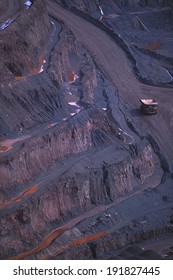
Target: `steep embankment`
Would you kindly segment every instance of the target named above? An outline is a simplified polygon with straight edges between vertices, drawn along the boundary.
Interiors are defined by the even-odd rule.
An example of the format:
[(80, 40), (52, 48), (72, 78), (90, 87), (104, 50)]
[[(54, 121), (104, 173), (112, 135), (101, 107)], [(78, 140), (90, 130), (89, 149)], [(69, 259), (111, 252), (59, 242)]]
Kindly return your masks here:
[(45, 1), (39, 0), (35, 0), (33, 5), (28, 9), (22, 9), (22, 11), (18, 13), (13, 22), (7, 28), (0, 30), (1, 38), (1, 55), (0, 59), (1, 69), (0, 77), (1, 85), (5, 82), (9, 82), (14, 79), (15, 76), (19, 76), (24, 75), (31, 72), (39, 62), (39, 56), (41, 53), (43, 47), (47, 40), (50, 27), (50, 22), (46, 10)]

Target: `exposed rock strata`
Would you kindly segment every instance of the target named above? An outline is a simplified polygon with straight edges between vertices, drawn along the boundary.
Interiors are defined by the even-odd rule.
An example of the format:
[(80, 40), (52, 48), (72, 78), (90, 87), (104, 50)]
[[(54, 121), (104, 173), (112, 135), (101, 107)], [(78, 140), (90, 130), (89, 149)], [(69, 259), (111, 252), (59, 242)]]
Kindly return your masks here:
[[(58, 176), (53, 170), (57, 173), (55, 166), (52, 170), (53, 173), (48, 174), (52, 183), (47, 180), (40, 185), (39, 191), (32, 195), (31, 198), (24, 197), (20, 206), (17, 200), (13, 207), (5, 208), (0, 211), (6, 215), (1, 216), (1, 240), (3, 240), (1, 247), (2, 257), (6, 251), (6, 257), (11, 255), (10, 248), (13, 247), (13, 256), (19, 253), (35, 246), (40, 239), (38, 236), (43, 236), (50, 231), (52, 224), (61, 224), (64, 220), (68, 221), (70, 217), (78, 215), (88, 210), (92, 207), (104, 203), (111, 202), (138, 189), (143, 188), (144, 184), (151, 178), (150, 184), (153, 186), (152, 176), (159, 171), (155, 169), (159, 162), (156, 156), (152, 153), (151, 146), (146, 143), (141, 143), (142, 147), (133, 147), (130, 158), (126, 151), (122, 149), (121, 141), (119, 142), (117, 142), (114, 157), (118, 156), (116, 164), (112, 157), (112, 163), (103, 164), (107, 151), (97, 164), (96, 160), (99, 154), (94, 157), (91, 152), (90, 157), (95, 166), (89, 170), (85, 166), (84, 170), (80, 170), (80, 164), (81, 160), (79, 158), (79, 164), (75, 165), (62, 175)], [(14, 188), (11, 188), (11, 191), (8, 188), (4, 193), (8, 194), (8, 199), (11, 197), (10, 192), (14, 193)], [(163, 175), (160, 169), (160, 175), (155, 181), (156, 186)], [(9, 240), (18, 239), (16, 246)], [(43, 159), (39, 161), (43, 166), (46, 162)], [(116, 151), (118, 147), (121, 149), (119, 156)], [(25, 242), (22, 241), (23, 231), (25, 234)], [(87, 159), (82, 160), (84, 167)], [(56, 145), (55, 142), (51, 148), (55, 149)], [(90, 145), (93, 146), (90, 136)], [(27, 174), (26, 171), (22, 170), (23, 174)], [(30, 231), (26, 234), (27, 228)], [(121, 153), (122, 160), (119, 159)], [(20, 171), (15, 171), (16, 175)], [(86, 142), (81, 141), (82, 145)], [(55, 157), (57, 153), (53, 153)], [(28, 244), (26, 247), (26, 239)], [(111, 149), (114, 149), (114, 144)], [(44, 166), (44, 169), (49, 167)], [(18, 178), (21, 178), (20, 173)], [(13, 232), (16, 232), (15, 237)], [(73, 170), (77, 171), (75, 174)], [(9, 177), (7, 181), (11, 179)], [(10, 209), (13, 209), (12, 213)]]
[[(15, 82), (11, 80), (9, 85), (1, 87), (0, 104), (1, 113), (0, 120), (1, 135), (0, 154), (0, 258), (49, 259), (106, 259), (116, 256), (125, 246), (172, 231), (172, 196), (171, 181), (168, 164), (155, 140), (145, 131), (132, 114), (129, 123), (126, 116), (126, 105), (120, 101), (115, 87), (104, 76), (99, 68), (95, 65), (94, 59), (90, 53), (66, 26), (61, 23), (63, 28), (55, 40), (47, 67), (43, 73)], [(35, 45), (25, 46), (22, 51), (28, 50), (26, 60), (19, 70), (17, 65), (13, 74), (11, 71), (12, 79), (16, 75), (26, 74), (36, 65), (41, 48), (32, 52), (36, 46), (43, 44), (46, 40), (49, 28), (49, 23), (45, 9), (44, 3), (37, 0), (28, 13), (32, 18), (37, 12), (43, 11), (44, 17), (38, 17), (35, 25), (29, 25), (27, 30), (23, 34), (22, 42), (32, 40)], [(91, 6), (87, 3), (75, 1), (82, 11), (95, 12), (95, 2)], [(17, 139), (15, 144), (8, 150), (4, 143), (6, 138)], [(22, 19), (22, 14), (7, 30), (12, 31)], [(40, 32), (41, 24), (45, 27), (35, 41), (31, 34), (33, 28), (33, 36)], [(126, 9), (125, 1), (121, 1), (121, 5)], [(129, 1), (135, 4), (140, 1)], [(165, 186), (158, 185), (165, 182)]]
[[(67, 155), (74, 154), (85, 151), (93, 146), (93, 142), (95, 138), (94, 133), (102, 134), (103, 139), (100, 138), (101, 144), (105, 142), (110, 141), (117, 137), (121, 139), (125, 138), (114, 125), (101, 113), (91, 110), (87, 112), (84, 111), (81, 115), (80, 119), (76, 118), (72, 121), (72, 124), (68, 122), (60, 125), (58, 129), (53, 129), (53, 131), (44, 135), (43, 137), (35, 137), (28, 141), (26, 145), (18, 152), (17, 156), (9, 157), (9, 165), (8, 162), (8, 156), (1, 160), (1, 175), (0, 175), (2, 179), (0, 185), (4, 188), (12, 184), (16, 185), (25, 183), (29, 180), (35, 176), (40, 172), (45, 170), (51, 166), (55, 161), (55, 160), (60, 159)], [(103, 120), (100, 122), (101, 118)], [(99, 147), (99, 142), (97, 144)]]

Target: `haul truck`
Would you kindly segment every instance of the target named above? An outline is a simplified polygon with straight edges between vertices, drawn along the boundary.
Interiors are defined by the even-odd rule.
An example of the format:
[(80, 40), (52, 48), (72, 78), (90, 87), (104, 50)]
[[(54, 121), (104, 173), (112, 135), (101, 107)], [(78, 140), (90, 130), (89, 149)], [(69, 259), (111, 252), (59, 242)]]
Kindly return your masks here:
[(141, 104), (140, 109), (140, 111), (144, 114), (148, 115), (152, 114), (156, 114), (158, 109), (158, 103), (153, 99), (140, 99)]

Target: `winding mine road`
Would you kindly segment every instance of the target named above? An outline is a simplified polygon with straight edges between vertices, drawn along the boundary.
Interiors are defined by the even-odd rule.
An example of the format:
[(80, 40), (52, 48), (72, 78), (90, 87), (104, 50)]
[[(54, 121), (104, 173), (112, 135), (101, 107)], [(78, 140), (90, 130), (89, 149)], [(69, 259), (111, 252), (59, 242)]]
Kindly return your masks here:
[(157, 142), (167, 160), (173, 165), (173, 147), (172, 143), (173, 135), (173, 117), (172, 104), (171, 102), (173, 93), (173, 89), (146, 85), (140, 82), (135, 76), (124, 51), (116, 44), (114, 40), (103, 31), (86, 20), (79, 16), (75, 15), (54, 2), (47, 0), (47, 7), (49, 14), (55, 18), (64, 22), (72, 31), (75, 35), (76, 39), (82, 42), (82, 43), (89, 51), (93, 57), (97, 65), (103, 73), (113, 84), (117, 88), (118, 94), (122, 102), (126, 103), (131, 107), (131, 111), (136, 111), (139, 107), (139, 98), (149, 98), (147, 97), (156, 98), (159, 102), (159, 111), (157, 115), (153, 116), (141, 116), (136, 112), (135, 119), (142, 123), (142, 126), (147, 133), (152, 135)]

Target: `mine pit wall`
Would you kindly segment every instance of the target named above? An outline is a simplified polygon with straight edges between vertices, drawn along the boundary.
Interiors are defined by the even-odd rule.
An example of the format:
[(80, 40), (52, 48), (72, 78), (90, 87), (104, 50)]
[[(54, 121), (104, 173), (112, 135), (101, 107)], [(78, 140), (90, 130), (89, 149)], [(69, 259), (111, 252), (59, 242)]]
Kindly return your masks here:
[[(76, 61), (75, 66), (79, 67), (80, 70), (85, 71), (83, 78), (79, 77), (79, 84), (81, 79), (81, 84), (76, 86), (82, 96), (84, 90), (86, 91), (84, 95), (87, 100), (85, 101), (89, 102), (89, 94), (95, 90), (95, 85), (98, 81), (93, 80), (93, 73), (95, 73), (95, 69), (89, 54), (81, 44), (77, 42), (74, 36), (66, 26), (63, 26), (63, 30), (60, 35), (60, 39), (57, 38), (58, 42), (55, 45), (49, 59), (50, 63), (47, 69), (42, 74), (29, 77), (24, 81), (20, 81), (13, 84), (13, 88), (8, 87), (8, 95), (6, 88), (1, 88), (2, 115), (8, 114), (8, 118), (0, 119), (0, 126), (6, 127), (6, 134), (11, 131), (19, 131), (21, 128), (23, 133), (26, 130), (32, 129), (41, 124), (46, 123), (54, 118), (57, 113), (62, 114), (62, 107), (65, 112), (68, 112), (67, 108), (68, 104), (65, 98), (66, 94), (64, 94), (67, 89), (64, 89), (65, 83), (69, 82), (68, 78), (69, 72), (73, 70), (73, 65), (71, 65), (70, 56), (75, 56)], [(91, 70), (80, 69), (79, 65), (85, 55), (86, 53), (86, 65), (91, 64)], [(79, 55), (80, 49), (84, 50), (82, 56)], [(8, 105), (8, 111), (4, 110)], [(18, 114), (16, 114), (16, 109), (17, 107)], [(90, 82), (90, 74), (92, 78)], [(47, 71), (48, 75), (45, 75)], [(0, 138), (3, 137), (1, 134)]]
[[(70, 62), (70, 54), (75, 55), (75, 57), (79, 60), (81, 59), (78, 54), (79, 50), (77, 46), (76, 45), (76, 39), (72, 32), (67, 26), (63, 24), (63, 28), (61, 32), (60, 37), (56, 45), (55, 46), (50, 58), (50, 65), (47, 71), (51, 78), (57, 86), (57, 87), (61, 87), (64, 83), (64, 81), (67, 81), (69, 72), (72, 70), (72, 66)], [(76, 65), (80, 62), (76, 61)]]
[(53, 129), (49, 134), (48, 132), (46, 136), (39, 136), (27, 141), (23, 149), (19, 152), (17, 156), (10, 155), (0, 159), (0, 178), (2, 178), (0, 183), (0, 187), (5, 188), (11, 187), (20, 184), (26, 184), (28, 180), (32, 179), (34, 177), (39, 174), (39, 172), (46, 170), (57, 160), (62, 158), (67, 155), (76, 154), (80, 152), (85, 151), (93, 146), (92, 141), (92, 133), (95, 129), (99, 129), (107, 132), (111, 131), (116, 138), (118, 134), (118, 129), (114, 125), (108, 121), (107, 117), (101, 112), (92, 109), (86, 112), (81, 113), (80, 118), (78, 116), (71, 119), (71, 122), (66, 122), (62, 124), (57, 128)]
[[(114, 201), (118, 198), (122, 197), (128, 193), (132, 192), (135, 189), (140, 189), (143, 185), (154, 173), (154, 164), (152, 154), (150, 158), (146, 159), (146, 155), (151, 148), (150, 146), (146, 146), (142, 152), (141, 150), (139, 157), (134, 159), (126, 158), (124, 161), (108, 165), (107, 167), (97, 168), (91, 169), (87, 174), (78, 174), (71, 177), (63, 178), (59, 178), (59, 183), (57, 183), (55, 187), (50, 188), (49, 194), (43, 194), (40, 198), (40, 208), (44, 217), (47, 222), (60, 219), (69, 215), (75, 215), (75, 213), (80, 213), (85, 211), (92, 206), (99, 205), (105, 202), (109, 202)], [(138, 170), (138, 174), (134, 173), (134, 169)]]
[[(104, 114), (101, 110), (89, 109), (91, 110), (81, 112), (80, 118), (77, 116), (71, 119), (71, 121), (63, 124), (57, 128), (53, 129), (44, 136), (38, 136), (32, 139), (28, 139), (23, 147), (17, 154), (13, 155), (13, 153), (1, 156), (0, 163), (0, 179), (1, 177), (0, 188), (8, 190), (9, 186), (11, 190), (17, 186), (25, 184), (52, 166), (54, 162), (61, 159), (66, 156), (83, 152), (93, 148), (99, 148), (100, 146), (110, 144), (118, 141), (117, 145), (127, 146), (124, 143), (125, 139), (123, 135), (119, 135), (119, 130)], [(150, 177), (153, 173), (154, 164), (151, 146), (139, 148), (134, 148), (132, 144), (131, 147), (130, 152), (134, 158), (134, 153), (138, 153), (136, 157), (133, 160), (133, 172), (143, 184), (146, 179), (146, 175)], [(98, 139), (92, 135), (99, 132)], [(127, 167), (128, 173), (131, 174), (130, 167)], [(143, 151), (143, 155), (139, 156), (141, 150)], [(147, 167), (146, 171), (142, 164)], [(143, 163), (149, 164), (147, 166)]]
[[(154, 176), (155, 168), (159, 168), (160, 172), (158, 176), (162, 177), (163, 173), (160, 167), (160, 162), (158, 158), (154, 153), (148, 141), (141, 141), (140, 145), (128, 145), (122, 142), (126, 139), (122, 139), (117, 138), (118, 132), (115, 126), (111, 124), (103, 114), (98, 114), (95, 109), (90, 112), (80, 112), (80, 118), (74, 116), (68, 123), (66, 122), (58, 128), (53, 129), (48, 132), (46, 136), (40, 136), (27, 140), (24, 145), (18, 143), (21, 150), (17, 152), (17, 155), (12, 152), (8, 155), (1, 156), (0, 165), (0, 178), (3, 178), (0, 183), (0, 188), (7, 190), (3, 194), (2, 202), (12, 198), (16, 194), (16, 189), (23, 191), (26, 185), (30, 186), (32, 181), (41, 173), (50, 168), (58, 160), (66, 156), (74, 154), (83, 153), (91, 149), (102, 149), (104, 144), (109, 145), (113, 143), (118, 147), (121, 146), (122, 151), (126, 153), (123, 160), (104, 164), (99, 167), (92, 168), (84, 173), (78, 173), (68, 177), (65, 175), (45, 184), (43, 183), (39, 191), (23, 200), (1, 210), (0, 229), (0, 258), (7, 258), (37, 246), (51, 230), (63, 223), (96, 205), (114, 201), (118, 198), (143, 187)], [(73, 37), (71, 44), (66, 45), (62, 59), (56, 63), (57, 70), (64, 70), (61, 72), (66, 72), (71, 69), (66, 60), (67, 54), (73, 44)], [(104, 139), (99, 145), (92, 135), (100, 134), (95, 131), (112, 136), (113, 142)], [(62, 84), (65, 75), (57, 74), (54, 78), (59, 86)], [(45, 34), (49, 27), (44, 22), (45, 30), (42, 30), (42, 38), (39, 37), (37, 43), (42, 39), (46, 38)], [(32, 51), (26, 58), (26, 66), (32, 55)], [(28, 65), (27, 71), (33, 67), (33, 65)], [(33, 23), (27, 27), (33, 29)], [(42, 25), (37, 25), (37, 32)], [(52, 75), (51, 69), (52, 64), (48, 72)], [(31, 33), (29, 39), (34, 40)], [(56, 58), (61, 58), (58, 53)], [(48, 19), (45, 13), (45, 21)], [(40, 16), (39, 21), (44, 20)], [(155, 183), (153, 178), (152, 187)], [(33, 56), (33, 61), (37, 57)]]
[[(124, 251), (130, 245), (138, 243), (140, 247), (140, 242), (157, 237), (172, 232), (172, 228), (165, 223), (163, 223), (155, 228), (148, 228), (146, 231), (137, 229), (136, 230), (129, 228), (123, 228), (117, 233), (111, 234), (105, 237), (99, 238), (98, 240), (94, 240), (85, 244), (82, 244), (69, 249), (58, 255), (52, 255), (51, 259), (62, 260), (82, 260), (95, 259), (100, 260), (107, 259), (111, 258), (116, 260), (117, 255)], [(45, 255), (45, 253), (40, 253), (39, 258)], [(137, 255), (134, 255), (135, 259), (139, 259)], [(124, 256), (124, 259), (127, 259), (127, 257)]]
[[(41, 0), (35, 0), (31, 8), (27, 10), (23, 10), (11, 24), (5, 29), (0, 31), (1, 37), (1, 50), (0, 65), (1, 63), (0, 80), (1, 82), (8, 81), (15, 76), (21, 76), (26, 75), (31, 72), (34, 68), (38, 66), (39, 62), (39, 55), (40, 55), (44, 45), (48, 39), (48, 34), (50, 27), (50, 21), (47, 13), (45, 1)], [(13, 42), (13, 46), (12, 48), (11, 42)]]
[[(130, 245), (138, 243), (140, 246), (140, 242), (154, 238), (158, 238), (163, 235), (169, 233), (173, 232), (172, 226), (167, 222), (166, 221), (162, 221), (159, 223), (155, 223), (154, 219), (151, 225), (150, 225), (144, 229), (145, 228), (136, 227), (135, 223), (132, 221), (131, 225), (129, 225), (120, 229), (119, 231), (112, 234), (107, 237), (103, 238), (105, 239), (95, 241), (90, 244), (84, 245), (89, 248), (88, 249), (88, 253), (93, 252), (92, 248), (94, 247), (95, 257), (93, 255), (93, 258), (99, 259), (103, 259), (103, 258), (107, 259), (112, 256), (116, 256), (116, 255), (119, 250), (119, 253), (125, 249), (122, 248), (125, 248)], [(82, 254), (80, 252), (83, 252), (82, 251), (81, 247), (79, 252), (79, 248), (75, 248), (77, 249), (76, 255), (77, 257), (77, 253), (81, 254), (81, 259), (83, 258)], [(69, 259), (73, 258), (73, 253), (69, 251)], [(62, 254), (64, 255), (61, 255), (61, 259), (65, 258), (66, 253)], [(60, 259), (58, 255), (57, 259)], [(138, 221), (135, 222), (138, 224)]]
[[(41, 185), (44, 191), (41, 190), (33, 195), (14, 205), (1, 210), (0, 229), (0, 258), (9, 258), (21, 252), (29, 250), (36, 246), (54, 229), (75, 216), (85, 212), (92, 207), (104, 203), (115, 201), (117, 198), (122, 197), (128, 193), (132, 192), (136, 189), (140, 189), (154, 174), (154, 166), (159, 165), (159, 160), (153, 153), (150, 145), (147, 143), (142, 143), (143, 149), (135, 147), (130, 157), (125, 158), (123, 162), (112, 163), (109, 165), (96, 168), (85, 173), (77, 173), (67, 177), (65, 174), (52, 182)], [(44, 189), (48, 189), (47, 193)]]

